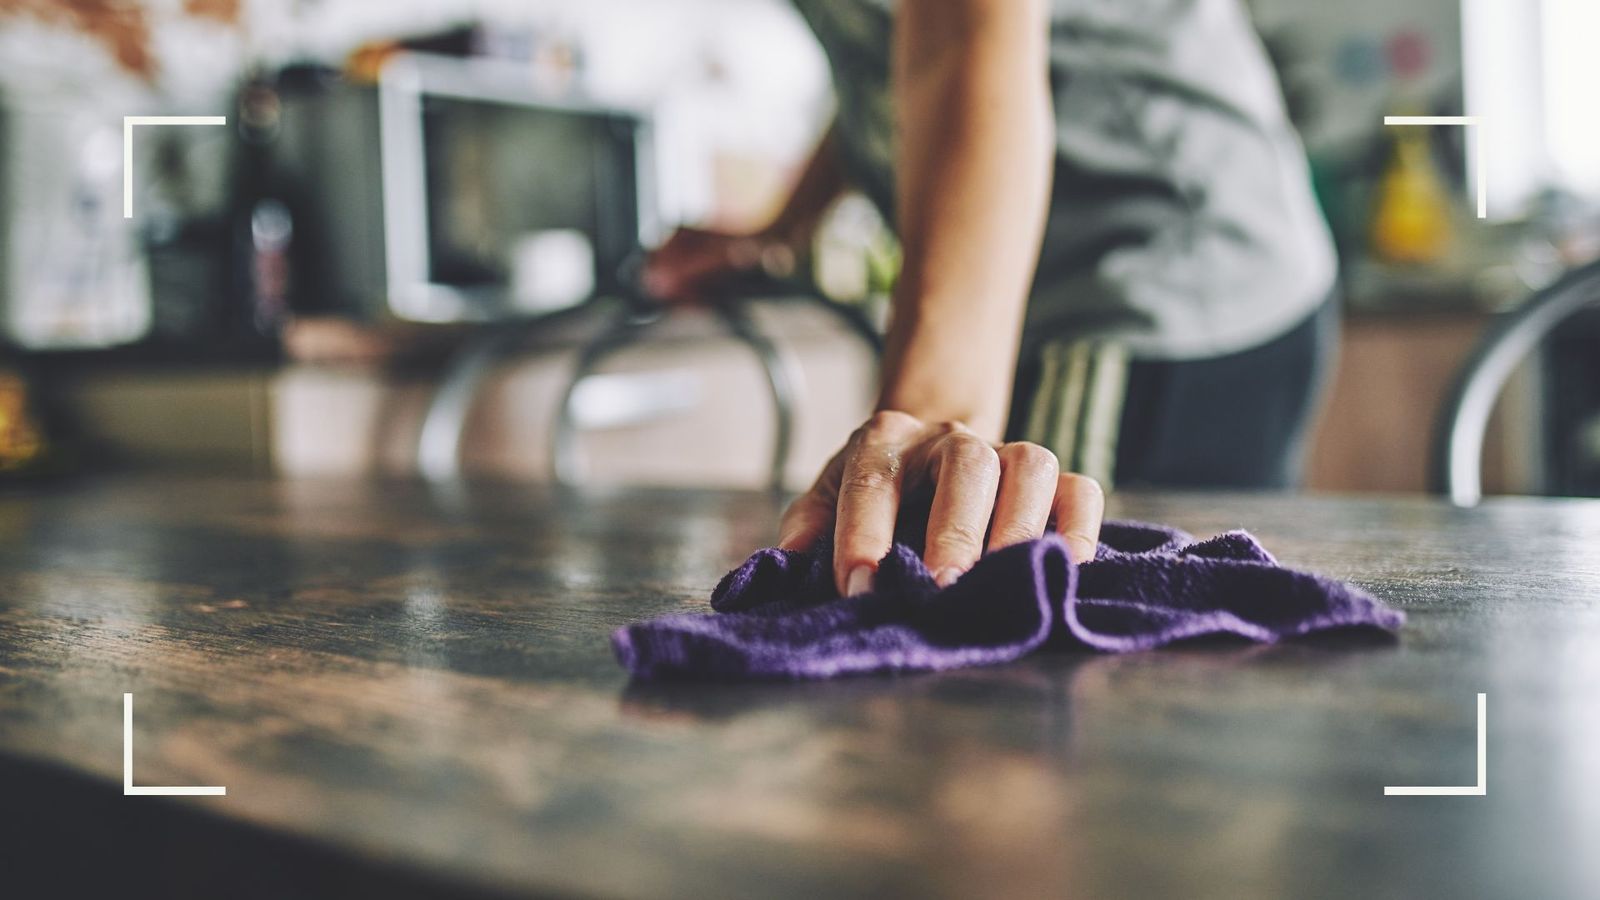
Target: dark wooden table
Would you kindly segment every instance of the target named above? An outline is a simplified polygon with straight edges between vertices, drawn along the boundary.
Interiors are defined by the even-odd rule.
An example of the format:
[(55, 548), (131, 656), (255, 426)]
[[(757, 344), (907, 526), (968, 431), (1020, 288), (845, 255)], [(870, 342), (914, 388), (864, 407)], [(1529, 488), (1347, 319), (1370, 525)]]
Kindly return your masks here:
[[(567, 895), (601, 896), (1570, 897), (1600, 897), (1600, 503), (1507, 500), (1461, 512), (1424, 500), (1128, 496), (1114, 502), (1115, 514), (1174, 522), (1200, 534), (1247, 526), (1287, 562), (1356, 580), (1411, 615), (1399, 641), (1339, 637), (1267, 648), (1216, 644), (1129, 656), (1041, 655), (998, 669), (800, 685), (631, 687), (609, 655), (608, 631), (635, 617), (700, 606), (720, 573), (773, 537), (774, 504), (761, 495), (632, 491), (576, 495), (490, 485), (440, 497), (417, 485), (141, 480), (72, 484), (0, 498), (0, 879), (66, 896), (95, 885), (160, 896)], [(226, 797), (122, 796), (122, 693), (135, 693), (135, 780), (142, 785), (224, 785)], [(1474, 783), (1477, 692), (1488, 693), (1487, 796), (1389, 797), (1383, 786)]]

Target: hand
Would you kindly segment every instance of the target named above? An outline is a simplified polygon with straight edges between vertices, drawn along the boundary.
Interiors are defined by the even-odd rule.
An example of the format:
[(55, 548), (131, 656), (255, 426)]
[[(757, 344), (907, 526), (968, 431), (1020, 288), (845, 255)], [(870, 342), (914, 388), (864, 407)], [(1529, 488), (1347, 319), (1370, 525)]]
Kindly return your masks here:
[(653, 295), (666, 302), (687, 303), (699, 301), (743, 274), (762, 273), (775, 278), (786, 278), (794, 272), (795, 252), (787, 243), (761, 233), (744, 235), (687, 227), (681, 227), (646, 260), (643, 275), (643, 286)]
[(940, 585), (948, 585), (975, 563), (983, 553), (1042, 536), (1052, 520), (1066, 542), (1071, 559), (1081, 563), (1093, 558), (1104, 509), (1104, 495), (1097, 481), (1061, 471), (1055, 455), (1040, 445), (1022, 442), (993, 446), (958, 422), (930, 424), (903, 412), (881, 411), (853, 433), (843, 449), (831, 459), (813, 487), (789, 506), (782, 519), (780, 548), (807, 549), (832, 528), (834, 540), (834, 578), (841, 597), (868, 591), (878, 564), (890, 549), (904, 499), (932, 492), (923, 560)]

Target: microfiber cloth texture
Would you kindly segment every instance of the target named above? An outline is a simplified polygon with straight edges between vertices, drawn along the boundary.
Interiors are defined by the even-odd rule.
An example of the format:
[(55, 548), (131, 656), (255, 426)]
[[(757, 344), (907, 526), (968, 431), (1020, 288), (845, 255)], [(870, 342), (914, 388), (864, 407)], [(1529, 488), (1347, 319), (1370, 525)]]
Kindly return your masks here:
[(668, 615), (623, 627), (612, 634), (613, 649), (624, 668), (641, 680), (684, 678), (711, 680), (820, 679), (852, 674), (938, 670), (1005, 663), (1045, 646), (1116, 653), (1153, 649), (1187, 638), (1225, 633), (1265, 643), (1333, 628), (1399, 629), (1405, 617), (1356, 586), (1283, 567), (1246, 531), (1231, 531), (1202, 542), (1170, 527), (1132, 522), (1106, 522), (1093, 561), (1075, 566), (1061, 538), (1051, 535), (989, 553), (949, 587), (939, 588), (912, 546), (897, 542), (881, 562), (870, 591), (841, 599), (834, 590), (829, 547), (800, 551), (763, 548), (723, 578), (711, 597), (712, 613)]

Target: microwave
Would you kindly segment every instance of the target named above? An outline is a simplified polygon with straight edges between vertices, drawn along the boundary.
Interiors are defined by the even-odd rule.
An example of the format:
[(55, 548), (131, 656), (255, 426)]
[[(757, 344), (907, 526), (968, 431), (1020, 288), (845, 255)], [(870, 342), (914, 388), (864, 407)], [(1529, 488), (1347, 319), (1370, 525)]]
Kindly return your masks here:
[(624, 272), (656, 228), (651, 121), (647, 112), (536, 91), (525, 67), (510, 63), (406, 53), (386, 62), (376, 85), (355, 83), (324, 69), (285, 70), (276, 77), (267, 99), (241, 100), (245, 207), (270, 209), (287, 221), (292, 289), (288, 303), (295, 311), (436, 322), (508, 320), (626, 288)]

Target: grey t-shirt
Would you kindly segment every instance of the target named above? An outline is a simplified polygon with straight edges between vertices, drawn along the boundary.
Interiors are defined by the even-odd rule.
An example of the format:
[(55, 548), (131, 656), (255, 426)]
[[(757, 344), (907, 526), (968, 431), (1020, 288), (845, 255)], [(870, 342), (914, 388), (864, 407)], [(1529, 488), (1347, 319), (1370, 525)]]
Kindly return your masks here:
[[(1303, 149), (1289, 122), (1266, 54), (1238, 0), (1053, 0), (1049, 72), (1057, 123), (1057, 152), (1051, 208), (1024, 331), (1024, 352), (1047, 340), (1114, 337), (1142, 358), (1179, 359), (1215, 356), (1259, 345), (1291, 329), (1327, 297), (1336, 269), (1331, 239), (1313, 198)], [(895, 136), (888, 82), (892, 0), (794, 0), (829, 56), (838, 103), (837, 125), (847, 166), (863, 190), (893, 219)]]

